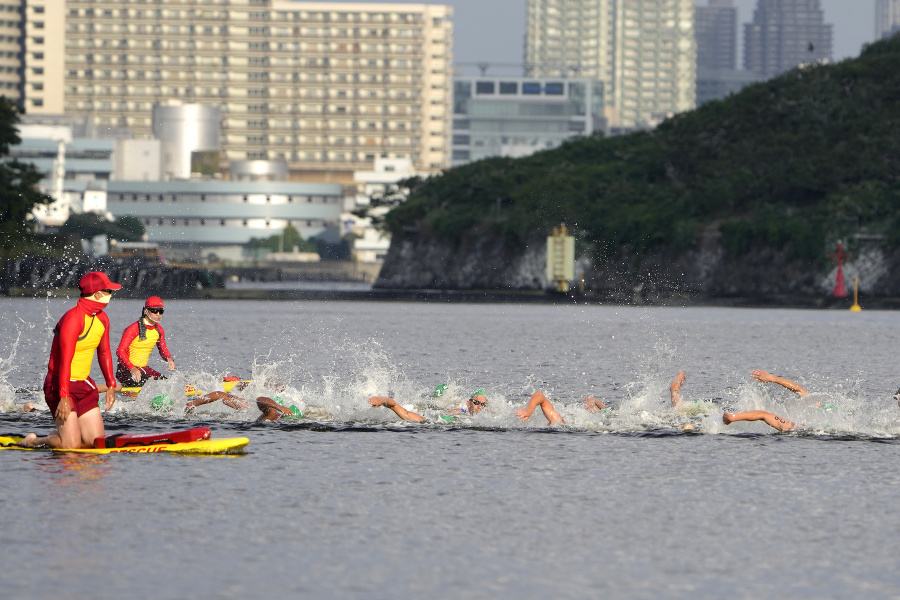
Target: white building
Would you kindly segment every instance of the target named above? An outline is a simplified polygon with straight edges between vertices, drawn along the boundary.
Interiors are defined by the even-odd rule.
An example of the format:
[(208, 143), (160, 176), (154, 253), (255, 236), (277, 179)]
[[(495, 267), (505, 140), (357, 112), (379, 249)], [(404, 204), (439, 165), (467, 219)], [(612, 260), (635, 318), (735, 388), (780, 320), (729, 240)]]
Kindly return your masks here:
[(696, 45), (694, 34), (694, 0), (528, 0), (525, 58), (527, 76), (544, 77), (585, 77), (603, 82), (608, 121), (614, 130), (654, 126), (669, 116), (695, 107)]

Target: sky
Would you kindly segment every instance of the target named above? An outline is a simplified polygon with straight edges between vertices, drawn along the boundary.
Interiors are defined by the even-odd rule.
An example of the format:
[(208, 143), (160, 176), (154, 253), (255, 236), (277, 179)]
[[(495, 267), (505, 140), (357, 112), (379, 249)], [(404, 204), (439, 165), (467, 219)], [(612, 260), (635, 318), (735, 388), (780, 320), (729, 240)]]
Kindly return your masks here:
[[(485, 62), (494, 64), (523, 62), (526, 0), (440, 0), (426, 3), (451, 5), (454, 9), (454, 63), (472, 65)], [(833, 25), (834, 46), (833, 59), (838, 60), (858, 55), (862, 44), (874, 40), (875, 18), (875, 0), (819, 0), (825, 14), (825, 23)], [(733, 0), (739, 11), (739, 37), (743, 31), (743, 24), (751, 20), (757, 0)], [(384, 1), (403, 4), (423, 4), (422, 0), (354, 0), (369, 3)], [(698, 4), (707, 5), (707, 0), (699, 0)]]

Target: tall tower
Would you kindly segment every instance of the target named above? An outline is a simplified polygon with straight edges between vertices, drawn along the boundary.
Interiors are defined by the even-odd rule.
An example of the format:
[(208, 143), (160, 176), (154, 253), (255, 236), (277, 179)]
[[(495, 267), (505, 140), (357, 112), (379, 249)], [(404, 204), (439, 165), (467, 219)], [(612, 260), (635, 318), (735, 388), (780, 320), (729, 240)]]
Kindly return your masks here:
[(832, 59), (832, 26), (824, 24), (824, 16), (819, 0), (758, 0), (752, 23), (745, 24), (745, 41), (744, 63), (746, 69), (765, 79), (773, 77), (800, 64)]
[(733, 0), (709, 0), (709, 6), (697, 6), (695, 10), (695, 31), (697, 42), (697, 70), (708, 69), (736, 69), (737, 29), (737, 10), (733, 4)]
[(695, 108), (696, 55), (693, 0), (528, 0), (525, 59), (527, 76), (544, 77), (589, 77), (603, 82), (608, 120), (614, 128), (653, 127), (669, 115)]
[(876, 38), (881, 39), (889, 37), (900, 31), (900, 0), (876, 0)]

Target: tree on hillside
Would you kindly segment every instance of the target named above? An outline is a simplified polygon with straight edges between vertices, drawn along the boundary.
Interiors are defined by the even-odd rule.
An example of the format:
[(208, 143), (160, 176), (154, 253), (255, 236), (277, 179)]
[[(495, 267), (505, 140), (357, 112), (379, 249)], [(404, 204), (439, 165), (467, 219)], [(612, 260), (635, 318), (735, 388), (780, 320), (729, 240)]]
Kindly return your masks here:
[(145, 232), (143, 224), (135, 217), (125, 216), (110, 222), (96, 213), (83, 213), (81, 214), (72, 214), (60, 228), (60, 233), (76, 235), (84, 239), (91, 238), (98, 235), (104, 235), (117, 240), (129, 242), (141, 241)]
[(374, 227), (381, 229), (384, 225), (386, 213), (406, 201), (410, 194), (419, 188), (424, 181), (420, 176), (413, 176), (391, 184), (387, 184), (369, 196), (370, 205), (356, 210), (351, 213), (360, 218), (368, 218)]
[[(28, 220), (28, 215), (36, 205), (49, 203), (53, 200), (48, 196), (39, 192), (37, 186), (44, 175), (30, 163), (23, 163), (16, 160), (0, 161), (0, 248), (7, 252), (32, 238), (33, 223)], [(7, 156), (11, 145), (19, 144), (20, 140), (16, 126), (19, 121), (19, 109), (17, 105), (5, 97), (0, 97), (0, 157)]]
[(282, 234), (271, 236), (267, 238), (257, 238), (253, 237), (246, 245), (249, 250), (267, 250), (271, 252), (293, 252), (294, 247), (297, 247), (300, 252), (317, 252), (317, 244), (310, 240), (304, 240), (298, 230), (294, 227), (289, 225), (284, 229)]

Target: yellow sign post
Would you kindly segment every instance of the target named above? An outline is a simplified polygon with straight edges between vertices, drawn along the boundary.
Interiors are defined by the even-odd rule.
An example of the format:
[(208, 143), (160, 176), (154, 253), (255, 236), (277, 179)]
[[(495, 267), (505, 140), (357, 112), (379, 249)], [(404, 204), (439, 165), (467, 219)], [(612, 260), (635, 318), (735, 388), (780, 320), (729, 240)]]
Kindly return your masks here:
[(850, 311), (854, 312), (858, 312), (862, 310), (858, 303), (858, 278), (854, 278), (854, 304), (850, 307)]
[(547, 237), (546, 277), (549, 282), (553, 282), (556, 292), (567, 293), (569, 289), (569, 282), (574, 279), (574, 237), (567, 235), (566, 226), (563, 224), (553, 230), (553, 235)]

